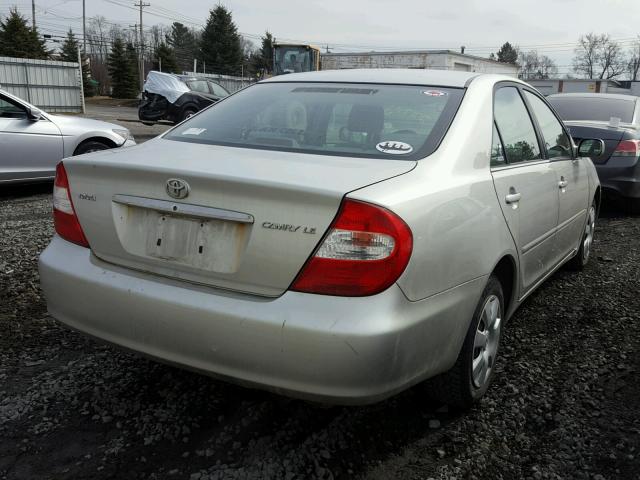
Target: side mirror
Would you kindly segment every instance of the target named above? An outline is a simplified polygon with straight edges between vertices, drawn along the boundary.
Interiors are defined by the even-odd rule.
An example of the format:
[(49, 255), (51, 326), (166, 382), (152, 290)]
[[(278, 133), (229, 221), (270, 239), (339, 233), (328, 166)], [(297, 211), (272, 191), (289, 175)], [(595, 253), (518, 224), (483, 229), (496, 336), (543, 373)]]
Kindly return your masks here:
[(36, 109), (28, 107), (26, 109), (28, 119), (32, 121), (37, 121), (42, 119), (43, 117), (40, 111)]
[(603, 140), (599, 139), (582, 139), (578, 146), (578, 157), (596, 157), (600, 156), (604, 153), (605, 149), (605, 145)]

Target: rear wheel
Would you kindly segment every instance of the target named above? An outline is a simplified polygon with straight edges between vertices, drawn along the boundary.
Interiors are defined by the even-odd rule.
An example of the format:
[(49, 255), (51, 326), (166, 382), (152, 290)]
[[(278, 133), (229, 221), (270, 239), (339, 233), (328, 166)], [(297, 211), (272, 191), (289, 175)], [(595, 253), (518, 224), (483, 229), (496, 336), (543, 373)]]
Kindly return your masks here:
[(576, 255), (572, 259), (567, 262), (567, 266), (569, 269), (578, 271), (584, 269), (590, 259), (595, 230), (596, 214), (596, 204), (594, 200), (589, 210), (580, 246)]
[(197, 113), (197, 110), (194, 108), (190, 107), (183, 110), (181, 121), (183, 121), (189, 118)]
[(492, 382), (495, 370), (495, 364), (498, 353), (504, 315), (504, 300), (502, 287), (497, 277), (491, 275), (475, 311), (459, 356), (453, 368), (448, 371), (428, 381), (427, 386), (430, 395), (440, 401), (455, 407), (463, 409), (468, 409), (484, 395)]

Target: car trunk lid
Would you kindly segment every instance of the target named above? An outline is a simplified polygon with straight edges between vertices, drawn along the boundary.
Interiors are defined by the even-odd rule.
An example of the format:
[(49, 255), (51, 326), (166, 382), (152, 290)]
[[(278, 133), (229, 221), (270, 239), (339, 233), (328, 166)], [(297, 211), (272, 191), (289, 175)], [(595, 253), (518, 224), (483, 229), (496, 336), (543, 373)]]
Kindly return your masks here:
[[(414, 161), (394, 160), (375, 160), (194, 144), (158, 139), (121, 151), (111, 150), (80, 159), (64, 160), (77, 215), (94, 254), (99, 258), (118, 265), (177, 279), (265, 296), (277, 296), (286, 290), (322, 238), (335, 216), (344, 195), (351, 191), (410, 171), (415, 165)], [(172, 198), (169, 194), (181, 186), (190, 190), (185, 198)], [(169, 179), (175, 181), (167, 188)]]
[(591, 122), (567, 121), (565, 123), (569, 129), (574, 140), (577, 144), (583, 139), (602, 139), (605, 145), (605, 149), (601, 155), (592, 157), (591, 158), (594, 164), (602, 164), (607, 162), (624, 136), (626, 131), (633, 128), (629, 125), (614, 127), (605, 122)]

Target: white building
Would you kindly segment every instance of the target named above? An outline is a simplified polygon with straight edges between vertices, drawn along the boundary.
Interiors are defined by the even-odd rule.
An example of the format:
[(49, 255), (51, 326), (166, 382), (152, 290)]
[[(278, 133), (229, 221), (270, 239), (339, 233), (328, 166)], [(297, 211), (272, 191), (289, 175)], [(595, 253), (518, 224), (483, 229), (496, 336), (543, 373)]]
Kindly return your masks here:
[(464, 54), (448, 50), (422, 50), (418, 51), (373, 52), (344, 53), (321, 53), (321, 70), (328, 70), (363, 68), (403, 68), (452, 70), (485, 73), (503, 74), (517, 76), (518, 69), (516, 65), (502, 63), (491, 59)]
[(527, 82), (536, 88), (545, 95), (560, 93), (582, 93), (586, 92), (597, 93), (605, 93), (626, 94), (640, 96), (640, 81), (623, 81), (600, 79), (549, 79), (539, 80), (527, 80)]

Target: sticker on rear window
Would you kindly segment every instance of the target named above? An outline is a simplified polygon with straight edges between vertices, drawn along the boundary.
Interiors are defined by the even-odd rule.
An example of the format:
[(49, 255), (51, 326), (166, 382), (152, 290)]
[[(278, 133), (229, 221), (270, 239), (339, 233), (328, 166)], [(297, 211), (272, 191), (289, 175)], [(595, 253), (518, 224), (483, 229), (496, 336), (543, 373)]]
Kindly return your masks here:
[(409, 144), (403, 142), (395, 141), (385, 141), (377, 144), (376, 149), (381, 152), (394, 155), (405, 154), (411, 153), (413, 151), (413, 147)]
[(428, 91), (423, 91), (423, 95), (424, 94), (428, 96), (439, 97), (448, 95), (447, 92), (435, 90), (426, 90)]
[(189, 128), (182, 133), (182, 135), (199, 135), (206, 131), (208, 129), (204, 128)]

